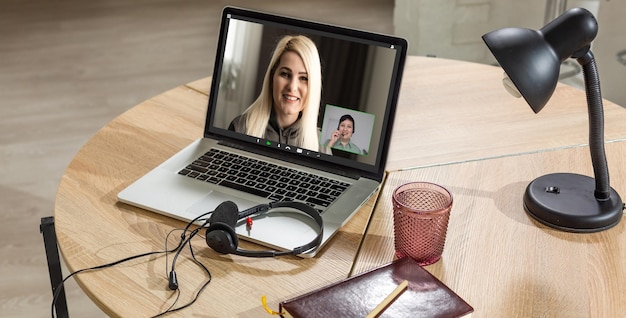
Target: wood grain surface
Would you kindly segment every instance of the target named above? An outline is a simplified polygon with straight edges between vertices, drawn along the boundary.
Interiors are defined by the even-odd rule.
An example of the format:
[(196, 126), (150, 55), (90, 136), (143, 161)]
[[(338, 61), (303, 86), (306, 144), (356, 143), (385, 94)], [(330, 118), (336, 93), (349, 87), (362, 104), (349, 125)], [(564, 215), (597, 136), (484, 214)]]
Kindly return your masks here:
[[(626, 224), (624, 220), (609, 230), (588, 234), (561, 232), (540, 224), (525, 213), (522, 200), (526, 185), (535, 178), (548, 173), (569, 172), (593, 176), (588, 146), (564, 149), (401, 171), (390, 173), (380, 195), (352, 274), (359, 273), (394, 260), (393, 225), (391, 194), (398, 185), (413, 181), (426, 181), (444, 185), (453, 195), (453, 203), (443, 255), (440, 261), (425, 268), (454, 290), (475, 308), (474, 317), (621, 317), (626, 311), (626, 294), (622, 293), (626, 280)], [(621, 195), (622, 201), (626, 196), (626, 173), (623, 168), (626, 164), (626, 140), (607, 144), (607, 155), (613, 188)]]

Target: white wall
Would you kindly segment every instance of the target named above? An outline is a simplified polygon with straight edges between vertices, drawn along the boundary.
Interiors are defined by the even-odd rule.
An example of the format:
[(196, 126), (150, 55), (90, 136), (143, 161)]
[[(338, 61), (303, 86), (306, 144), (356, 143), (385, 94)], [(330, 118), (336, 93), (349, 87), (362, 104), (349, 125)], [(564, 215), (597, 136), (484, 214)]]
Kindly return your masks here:
[[(612, 101), (622, 106), (626, 107), (626, 88), (626, 65), (618, 60), (618, 53), (622, 52), (626, 52), (626, 1), (622, 0), (602, 0), (598, 12), (599, 33), (593, 45), (593, 51), (597, 61), (600, 75), (601, 86), (603, 97)], [(626, 59), (626, 55), (621, 57)]]
[[(448, 0), (395, 0), (394, 19), (394, 34), (407, 38), (409, 42), (409, 55), (434, 55), (439, 57), (494, 64), (495, 60), (481, 39), (482, 34), (504, 27), (525, 27), (535, 29), (541, 28), (546, 22), (546, 12), (549, 4), (559, 8), (583, 7), (589, 10), (597, 17), (599, 25), (599, 33), (593, 44), (593, 51), (597, 60), (604, 97), (626, 107), (626, 91), (621, 83), (626, 79), (626, 66), (618, 61), (616, 54), (626, 49), (626, 1), (622, 0)], [(583, 84), (581, 75), (563, 80), (567, 83), (580, 88)], [(564, 73), (572, 69), (564, 67)]]
[(487, 63), (495, 62), (481, 38), (484, 33), (506, 26), (532, 27), (536, 28), (543, 23), (543, 13), (545, 9), (545, 0), (526, 0), (522, 1), (514, 0), (396, 0), (396, 6), (394, 10), (394, 31), (397, 35), (407, 38), (409, 42), (409, 53), (415, 55), (435, 55), (441, 57)]

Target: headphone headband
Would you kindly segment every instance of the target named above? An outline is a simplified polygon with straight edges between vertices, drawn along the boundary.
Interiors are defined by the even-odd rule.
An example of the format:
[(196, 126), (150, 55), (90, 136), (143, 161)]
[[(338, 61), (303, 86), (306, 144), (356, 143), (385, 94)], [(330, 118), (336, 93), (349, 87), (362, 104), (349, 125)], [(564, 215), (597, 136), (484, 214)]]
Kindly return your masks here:
[[(249, 257), (272, 257), (286, 255), (296, 255), (304, 253), (319, 246), (323, 236), (323, 219), (316, 210), (304, 203), (292, 201), (279, 201), (266, 204), (261, 204), (238, 213), (237, 217), (237, 221), (250, 216), (263, 215), (269, 213), (274, 209), (279, 208), (291, 208), (304, 213), (310, 217), (315, 221), (319, 228), (317, 236), (311, 241), (301, 246), (296, 247), (289, 251), (263, 250), (256, 251), (252, 250), (246, 250), (238, 248), (238, 239), (234, 229), (234, 224), (226, 224), (229, 222), (214, 222), (210, 224), (206, 231), (206, 237), (207, 245), (218, 252), (225, 254), (229, 253)], [(226, 201), (233, 205), (234, 203)]]

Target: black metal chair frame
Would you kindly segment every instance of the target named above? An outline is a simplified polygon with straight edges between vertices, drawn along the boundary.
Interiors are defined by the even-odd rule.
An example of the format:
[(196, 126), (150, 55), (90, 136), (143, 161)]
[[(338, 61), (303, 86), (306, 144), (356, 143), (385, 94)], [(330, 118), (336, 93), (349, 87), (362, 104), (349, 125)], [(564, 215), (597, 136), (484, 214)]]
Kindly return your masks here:
[[(63, 280), (62, 271), (54, 223), (54, 217), (52, 216), (41, 218), (40, 231), (43, 236), (44, 243), (53, 296), (56, 292), (56, 288), (62, 288), (61, 284)], [(58, 318), (68, 318), (69, 316), (65, 291), (64, 289), (59, 291), (55, 306), (56, 314)]]

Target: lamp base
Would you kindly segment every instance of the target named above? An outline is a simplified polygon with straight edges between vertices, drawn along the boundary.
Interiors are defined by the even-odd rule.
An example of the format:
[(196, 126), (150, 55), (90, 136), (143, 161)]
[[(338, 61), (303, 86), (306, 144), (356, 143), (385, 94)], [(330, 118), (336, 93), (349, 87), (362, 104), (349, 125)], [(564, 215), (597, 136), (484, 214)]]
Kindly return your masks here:
[(595, 180), (589, 176), (567, 173), (558, 173), (542, 176), (532, 181), (528, 186), (524, 195), (524, 207), (528, 214), (538, 221), (550, 227), (569, 232), (596, 232), (608, 229), (619, 223), (623, 214), (624, 206), (618, 193), (611, 187), (610, 192), (610, 199), (603, 201), (599, 201), (594, 197)]

